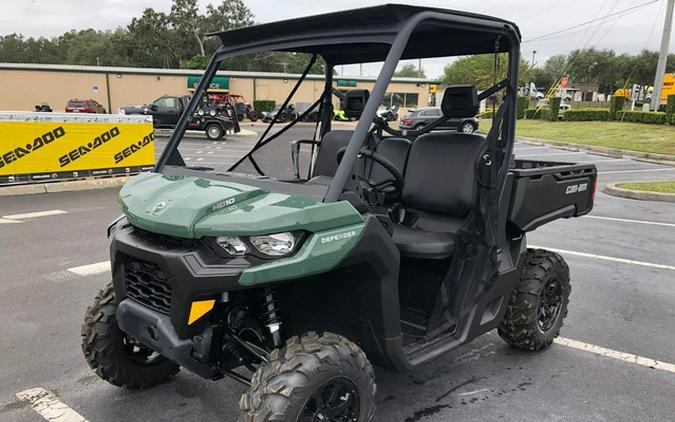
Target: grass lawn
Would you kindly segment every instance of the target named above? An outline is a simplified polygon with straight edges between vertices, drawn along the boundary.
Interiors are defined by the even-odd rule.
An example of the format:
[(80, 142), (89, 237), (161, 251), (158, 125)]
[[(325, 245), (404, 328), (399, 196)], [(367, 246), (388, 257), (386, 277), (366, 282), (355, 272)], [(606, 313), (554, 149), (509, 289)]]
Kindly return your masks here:
[(662, 182), (650, 182), (628, 183), (623, 183), (617, 184), (618, 187), (624, 189), (645, 191), (663, 193), (675, 193), (675, 181), (664, 181)]
[[(585, 145), (620, 149), (661, 154), (675, 155), (675, 126), (634, 123), (608, 122), (554, 122), (539, 120), (518, 120), (516, 126), (517, 136), (537, 138), (547, 140), (574, 143)], [(480, 122), (480, 130), (484, 132), (488, 131), (491, 125), (491, 120), (483, 118)]]

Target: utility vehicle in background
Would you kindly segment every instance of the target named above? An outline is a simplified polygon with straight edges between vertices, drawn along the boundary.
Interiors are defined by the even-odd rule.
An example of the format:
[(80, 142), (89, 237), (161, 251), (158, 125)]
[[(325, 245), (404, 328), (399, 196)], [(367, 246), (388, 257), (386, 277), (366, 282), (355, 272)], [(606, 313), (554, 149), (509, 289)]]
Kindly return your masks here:
[[(113, 277), (86, 312), (81, 342), (86, 360), (99, 377), (117, 386), (145, 389), (167, 380), (183, 368), (213, 381), (227, 376), (248, 386), (239, 403), (243, 421), (370, 421), (374, 418), (376, 389), (372, 363), (393, 371), (409, 371), (494, 329), (508, 344), (531, 352), (550, 346), (566, 316), (570, 290), (569, 270), (562, 257), (550, 251), (527, 248), (527, 232), (553, 220), (579, 216), (591, 211), (597, 173), (594, 166), (513, 159), (520, 34), (515, 24), (497, 18), (442, 9), (399, 5), (385, 5), (259, 25), (218, 33), (222, 46), (214, 55), (153, 172), (143, 173), (128, 181), (118, 195), (123, 214), (108, 227)], [(285, 51), (309, 54), (307, 67), (280, 108), (284, 109), (319, 57), (325, 61), (325, 82), (319, 100), (273, 135), (277, 115), (252, 149), (225, 171), (186, 165), (177, 149), (193, 115), (223, 59), (259, 51)], [(397, 131), (375, 115), (400, 60), (490, 53), (504, 65), (506, 77), (479, 95), (470, 85), (448, 87), (441, 103), (442, 116), (419, 130)], [(345, 105), (346, 115), (360, 117), (354, 130), (333, 130), (332, 80), (335, 66), (382, 60), (382, 69), (372, 91), (352, 90)], [(320, 118), (316, 138), (292, 143), (297, 177), (286, 181), (265, 174), (265, 162), (256, 154), (318, 107)], [(480, 100), (493, 96), (502, 98), (487, 136), (432, 129), (449, 119), (475, 117)], [(300, 147), (308, 159), (302, 167)], [(223, 415), (223, 420), (236, 420), (236, 415)]]

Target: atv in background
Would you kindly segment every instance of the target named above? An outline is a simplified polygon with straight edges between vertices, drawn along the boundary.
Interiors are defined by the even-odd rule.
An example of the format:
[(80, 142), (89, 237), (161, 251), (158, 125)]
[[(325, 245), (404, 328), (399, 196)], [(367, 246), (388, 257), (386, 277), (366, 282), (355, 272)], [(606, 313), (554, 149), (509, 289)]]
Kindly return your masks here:
[[(494, 329), (511, 346), (531, 352), (549, 347), (558, 335), (567, 311), (571, 288), (568, 266), (558, 253), (526, 246), (529, 232), (551, 221), (585, 215), (593, 208), (597, 171), (594, 165), (513, 159), (521, 34), (514, 23), (482, 15), (429, 7), (385, 5), (265, 24), (218, 33), (222, 45), (215, 53), (153, 171), (130, 178), (118, 194), (123, 214), (108, 227), (113, 281), (102, 289), (87, 310), (81, 332), (84, 357), (97, 375), (111, 384), (134, 389), (152, 387), (172, 377), (182, 368), (211, 381), (227, 377), (247, 386), (239, 402), (243, 421), (371, 422), (375, 416), (374, 364), (393, 371), (410, 371)], [(275, 117), (253, 147), (225, 170), (186, 166), (178, 148), (191, 119), (223, 61), (232, 57), (266, 51), (285, 51), (310, 54), (306, 68), (279, 109), (283, 111), (320, 57), (325, 64), (323, 92), (312, 106), (273, 134)], [(503, 79), (479, 94), (471, 84), (447, 87), (440, 109), (443, 115), (418, 130), (398, 131), (376, 114), (400, 60), (471, 55), (490, 54)], [(301, 177), (299, 163), (294, 180), (283, 180), (264, 173), (268, 163), (253, 156), (318, 107), (321, 120), (313, 138), (293, 141), (292, 151), (304, 145), (310, 149)], [(358, 120), (354, 130), (333, 130), (332, 84), (336, 66), (378, 61), (384, 62), (372, 90), (349, 90), (344, 107), (346, 117)], [(432, 130), (452, 118), (474, 118), (481, 101), (498, 93), (501, 99), (488, 135)], [(557, 357), (537, 355), (538, 362)], [(278, 160), (277, 148), (267, 150)]]
[(294, 120), (298, 117), (298, 113), (295, 108), (294, 104), (290, 104), (285, 107), (280, 106), (276, 106), (271, 112), (267, 112), (263, 111), (261, 118), (263, 122), (269, 123), (276, 119), (276, 122), (283, 123)]

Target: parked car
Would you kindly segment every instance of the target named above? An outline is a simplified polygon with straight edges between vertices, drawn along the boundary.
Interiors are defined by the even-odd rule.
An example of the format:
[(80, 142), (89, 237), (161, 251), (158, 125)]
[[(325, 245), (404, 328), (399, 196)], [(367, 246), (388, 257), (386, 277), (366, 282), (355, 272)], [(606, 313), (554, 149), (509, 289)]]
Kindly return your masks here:
[(262, 122), (271, 122), (275, 117), (278, 114), (277, 122), (282, 123), (290, 121), (295, 119), (298, 115), (298, 114), (294, 105), (290, 103), (282, 112), (280, 106), (276, 106), (271, 112), (262, 112)]
[[(400, 128), (404, 130), (418, 130), (442, 116), (442, 112), (440, 107), (424, 107), (409, 111), (400, 122)], [(461, 132), (470, 134), (476, 131), (479, 126), (478, 120), (474, 117), (468, 118), (452, 118), (435, 128), (438, 130), (457, 130)]]
[(105, 108), (101, 104), (96, 101), (92, 99), (70, 99), (65, 108), (65, 112), (80, 113), (91, 113), (106, 114), (107, 112)]
[[(205, 99), (199, 106), (188, 125), (188, 130), (195, 130), (204, 131), (208, 139), (214, 140), (223, 138), (226, 132), (231, 130), (236, 133), (240, 131), (239, 124), (234, 117), (234, 109), (229, 103), (217, 104)], [(159, 98), (149, 104), (124, 106), (119, 109), (119, 114), (138, 114), (151, 115), (153, 119), (153, 127), (158, 128), (174, 129), (182, 113), (191, 98), (187, 95), (179, 96), (170, 96), (166, 95)]]

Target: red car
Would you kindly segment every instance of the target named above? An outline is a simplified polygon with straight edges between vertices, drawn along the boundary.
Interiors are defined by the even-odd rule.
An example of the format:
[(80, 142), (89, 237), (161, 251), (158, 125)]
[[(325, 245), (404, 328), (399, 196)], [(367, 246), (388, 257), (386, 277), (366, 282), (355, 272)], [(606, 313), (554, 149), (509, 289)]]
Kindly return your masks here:
[(65, 108), (65, 112), (82, 113), (92, 113), (107, 114), (106, 110), (101, 104), (96, 101), (92, 99), (71, 99), (67, 104)]

